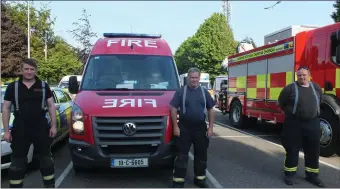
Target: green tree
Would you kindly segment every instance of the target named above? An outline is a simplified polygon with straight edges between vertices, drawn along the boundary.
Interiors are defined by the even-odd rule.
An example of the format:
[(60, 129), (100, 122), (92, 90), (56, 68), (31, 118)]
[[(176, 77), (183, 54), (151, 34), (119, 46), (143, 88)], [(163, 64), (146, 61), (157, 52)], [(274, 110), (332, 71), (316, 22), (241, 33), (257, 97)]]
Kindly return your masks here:
[(59, 81), (63, 76), (68, 75), (75, 74), (79, 74), (82, 66), (81, 62), (79, 61), (75, 51), (73, 47), (71, 46), (63, 39), (59, 37), (57, 37), (53, 40), (55, 40), (55, 46), (49, 50), (49, 54), (51, 54), (48, 59), (48, 66), (45, 66), (40, 69), (39, 68), (39, 73), (45, 77), (43, 78), (48, 78), (47, 80), (52, 82)]
[(174, 56), (179, 74), (183, 74), (187, 72), (190, 67), (193, 67), (197, 65), (192, 61), (192, 57), (190, 56), (191, 50), (190, 52), (191, 47), (192, 37), (188, 37), (179, 47), (176, 51)]
[(334, 9), (335, 7), (335, 11), (331, 14), (331, 18), (335, 21), (333, 22), (340, 22), (340, 0), (336, 0), (334, 4), (333, 5)]
[[(30, 25), (31, 29), (30, 42), (30, 47), (31, 57), (37, 59), (40, 63), (44, 62), (45, 57), (44, 56), (44, 49), (45, 45), (44, 44), (46, 38), (48, 46), (53, 44), (53, 37), (54, 35), (52, 27), (55, 22), (55, 18), (51, 19), (51, 10), (49, 9), (47, 4), (42, 4), (41, 8), (37, 9), (31, 5), (30, 8)], [(15, 23), (19, 25), (22, 29), (24, 31), (27, 33), (28, 29), (27, 28), (27, 0), (26, 2), (12, 3), (10, 7), (11, 11), (11, 17)]]
[[(176, 54), (178, 63), (177, 65), (185, 64), (194, 65), (202, 71), (210, 74), (212, 81), (216, 75), (224, 74), (224, 72), (221, 68), (221, 64), (226, 56), (234, 55), (237, 43), (234, 39), (233, 33), (230, 27), (226, 21), (226, 17), (221, 13), (214, 13), (202, 24), (200, 26), (196, 33), (190, 38), (190, 42), (187, 42), (187, 45), (182, 46), (187, 50), (178, 50), (178, 54)], [(180, 62), (183, 60), (189, 61), (188, 63)], [(184, 57), (179, 57), (180, 55)], [(185, 57), (187, 55), (187, 60)]]
[(73, 25), (75, 29), (69, 31), (73, 36), (76, 41), (80, 44), (80, 47), (76, 48), (79, 60), (84, 64), (85, 64), (93, 46), (94, 45), (90, 42), (93, 37), (97, 37), (96, 33), (92, 32), (91, 25), (89, 19), (91, 15), (87, 14), (86, 9), (83, 9), (81, 18), (78, 19), (78, 22), (74, 22)]
[[(76, 53), (73, 47), (66, 43), (66, 41), (59, 37), (54, 35), (53, 29), (52, 29), (56, 18), (51, 19), (51, 10), (49, 9), (47, 4), (42, 4), (41, 8), (38, 9), (31, 5), (30, 8), (30, 25), (32, 30), (30, 38), (31, 50), (31, 57), (37, 59), (39, 67), (38, 72), (38, 76), (51, 82), (56, 82), (60, 80), (64, 75), (78, 74), (80, 71), (79, 67), (80, 63), (77, 59)], [(17, 2), (15, 3), (11, 3), (10, 10), (11, 19), (25, 32), (27, 38), (27, 3)], [(46, 41), (47, 52), (47, 56), (45, 61), (45, 43)], [(27, 48), (27, 41), (26, 46)]]
[(27, 56), (27, 37), (22, 29), (18, 25), (13, 22), (9, 16), (8, 4), (4, 2), (1, 2), (1, 54), (2, 52), (1, 60), (1, 74), (2, 78), (15, 77), (19, 75), (20, 71), (20, 64), (23, 58)]

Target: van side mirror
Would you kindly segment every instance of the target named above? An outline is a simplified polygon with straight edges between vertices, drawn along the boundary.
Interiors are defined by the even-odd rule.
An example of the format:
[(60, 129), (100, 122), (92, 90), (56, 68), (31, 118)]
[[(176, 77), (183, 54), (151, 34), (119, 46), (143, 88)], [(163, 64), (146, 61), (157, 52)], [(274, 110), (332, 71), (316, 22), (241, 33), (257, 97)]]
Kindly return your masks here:
[(79, 86), (77, 78), (77, 76), (71, 76), (69, 79), (69, 85), (68, 87), (69, 93), (73, 94), (77, 94), (78, 92)]
[(340, 63), (340, 46), (339, 44), (336, 48), (336, 61), (339, 65)]

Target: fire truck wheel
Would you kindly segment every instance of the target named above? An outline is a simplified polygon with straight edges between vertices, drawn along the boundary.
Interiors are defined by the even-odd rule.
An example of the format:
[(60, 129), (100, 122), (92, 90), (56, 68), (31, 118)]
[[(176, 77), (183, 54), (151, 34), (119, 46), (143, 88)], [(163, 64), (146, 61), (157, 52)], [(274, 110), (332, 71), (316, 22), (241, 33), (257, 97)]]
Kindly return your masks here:
[(248, 122), (248, 118), (246, 116), (242, 115), (242, 106), (239, 100), (237, 100), (232, 103), (229, 115), (229, 119), (232, 125), (233, 126), (237, 128), (243, 129), (248, 128), (251, 126)]
[(327, 157), (329, 157), (333, 155), (337, 152), (337, 147), (339, 140), (338, 141), (339, 134), (339, 130), (340, 126), (339, 121), (338, 121), (336, 116), (333, 111), (328, 108), (327, 109), (323, 109), (321, 112), (320, 119), (320, 127), (321, 131), (320, 146), (320, 156)]

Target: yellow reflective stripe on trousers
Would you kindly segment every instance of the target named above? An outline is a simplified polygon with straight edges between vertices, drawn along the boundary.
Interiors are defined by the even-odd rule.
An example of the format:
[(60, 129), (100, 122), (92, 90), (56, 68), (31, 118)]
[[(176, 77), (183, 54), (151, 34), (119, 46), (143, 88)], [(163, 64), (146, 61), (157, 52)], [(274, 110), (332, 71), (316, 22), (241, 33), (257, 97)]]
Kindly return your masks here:
[(10, 180), (10, 184), (12, 184), (17, 185), (22, 183), (23, 181), (23, 179), (19, 180)]
[(297, 171), (297, 167), (295, 167), (289, 168), (285, 166), (286, 162), (286, 155), (285, 153), (284, 164), (284, 170), (288, 172), (296, 172)]
[(173, 177), (173, 181), (176, 182), (184, 182), (185, 181), (184, 178), (177, 178)]
[(45, 180), (50, 180), (54, 178), (54, 174), (51, 175), (47, 176), (44, 176), (43, 179)]
[(304, 169), (308, 172), (317, 173), (319, 172), (319, 169), (315, 169), (307, 167)]
[(199, 180), (204, 180), (205, 178), (205, 176), (197, 176), (196, 178)]
[(297, 171), (297, 167), (287, 168), (289, 167), (284, 167), (284, 170), (289, 172), (293, 172)]

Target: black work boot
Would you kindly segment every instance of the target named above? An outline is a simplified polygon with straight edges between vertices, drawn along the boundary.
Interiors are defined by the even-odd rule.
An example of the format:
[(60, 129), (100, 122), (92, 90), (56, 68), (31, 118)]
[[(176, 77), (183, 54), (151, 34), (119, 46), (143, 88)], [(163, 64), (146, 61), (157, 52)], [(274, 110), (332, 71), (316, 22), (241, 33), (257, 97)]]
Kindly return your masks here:
[(324, 187), (324, 184), (318, 177), (314, 176), (308, 176), (304, 179), (307, 181), (318, 187)]
[(184, 188), (184, 182), (174, 182), (173, 180), (172, 184), (172, 188)]
[(295, 183), (295, 181), (294, 176), (287, 176), (287, 174), (284, 178), (285, 184), (288, 185), (294, 185)]
[(199, 187), (202, 188), (209, 188), (208, 184), (206, 183), (206, 179), (200, 179), (194, 178), (194, 184)]

